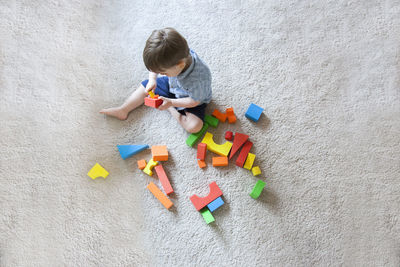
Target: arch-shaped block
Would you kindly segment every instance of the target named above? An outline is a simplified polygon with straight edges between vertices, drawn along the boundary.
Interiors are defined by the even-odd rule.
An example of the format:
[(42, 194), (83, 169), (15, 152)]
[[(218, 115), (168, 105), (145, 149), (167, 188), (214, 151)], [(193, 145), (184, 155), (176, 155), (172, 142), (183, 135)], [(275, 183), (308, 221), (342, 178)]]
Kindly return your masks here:
[(207, 144), (207, 149), (221, 156), (228, 156), (229, 153), (232, 147), (232, 143), (228, 141), (227, 141), (223, 144), (216, 144), (213, 139), (213, 134), (206, 132), (206, 133), (201, 143), (203, 143)]
[(198, 196), (195, 194), (190, 197), (190, 199), (194, 206), (198, 211), (219, 197), (222, 196), (222, 192), (218, 186), (217, 186), (216, 182), (211, 182), (213, 183), (209, 184), (209, 194), (205, 197), (202, 198)]

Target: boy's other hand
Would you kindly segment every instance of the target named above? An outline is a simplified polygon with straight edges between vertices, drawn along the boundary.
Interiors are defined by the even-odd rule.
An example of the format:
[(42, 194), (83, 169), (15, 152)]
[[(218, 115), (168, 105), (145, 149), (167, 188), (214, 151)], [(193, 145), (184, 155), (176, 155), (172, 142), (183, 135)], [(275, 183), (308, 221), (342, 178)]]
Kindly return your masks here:
[(150, 79), (147, 84), (145, 90), (147, 94), (149, 91), (153, 91), (153, 93), (155, 89), (157, 85), (157, 84), (156, 80), (152, 80)]
[(170, 98), (162, 97), (164, 96), (158, 96), (160, 97), (158, 98), (163, 100), (163, 102), (158, 108), (159, 110), (163, 110), (167, 109), (172, 106), (172, 102)]

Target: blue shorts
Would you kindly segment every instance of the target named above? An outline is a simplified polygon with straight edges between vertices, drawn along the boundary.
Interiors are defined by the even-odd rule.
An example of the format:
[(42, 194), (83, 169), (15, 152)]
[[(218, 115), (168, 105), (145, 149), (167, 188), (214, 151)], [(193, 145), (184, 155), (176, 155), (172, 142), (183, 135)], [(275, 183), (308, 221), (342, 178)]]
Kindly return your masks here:
[[(176, 99), (176, 98), (175, 94), (171, 93), (169, 90), (169, 85), (168, 78), (167, 76), (164, 76), (157, 78), (157, 86), (155, 90), (154, 89), (155, 94), (165, 97), (169, 98)], [(204, 103), (192, 108), (187, 108), (177, 111), (183, 115), (186, 115), (186, 112), (192, 113), (198, 117), (203, 121), (204, 121), (205, 114), (205, 110), (207, 105), (208, 104)], [(147, 86), (148, 80), (144, 80), (141, 84), (145, 87)]]

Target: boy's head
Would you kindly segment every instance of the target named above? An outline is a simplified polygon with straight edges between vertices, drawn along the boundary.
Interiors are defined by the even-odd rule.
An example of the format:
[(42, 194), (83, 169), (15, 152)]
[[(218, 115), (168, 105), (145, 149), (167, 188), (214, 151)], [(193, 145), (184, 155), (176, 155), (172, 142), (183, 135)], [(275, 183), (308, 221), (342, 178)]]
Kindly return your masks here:
[(186, 61), (190, 54), (187, 42), (174, 28), (165, 28), (160, 30), (154, 30), (146, 42), (146, 44), (143, 53), (143, 58), (146, 68), (150, 71), (163, 74), (169, 76), (176, 76), (183, 70), (186, 65)]

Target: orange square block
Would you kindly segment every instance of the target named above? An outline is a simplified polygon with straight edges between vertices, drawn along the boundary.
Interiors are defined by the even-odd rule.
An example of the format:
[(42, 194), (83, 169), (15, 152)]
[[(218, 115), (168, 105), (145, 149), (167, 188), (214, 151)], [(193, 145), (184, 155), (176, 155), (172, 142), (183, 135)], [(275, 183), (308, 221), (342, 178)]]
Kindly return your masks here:
[(142, 170), (146, 167), (147, 164), (145, 160), (143, 159), (138, 161), (137, 160), (138, 167), (141, 171)]
[(200, 168), (203, 168), (207, 166), (206, 162), (203, 160), (198, 160), (198, 164)]
[(220, 156), (222, 157), (213, 157), (212, 160), (212, 165), (215, 166), (227, 166), (228, 164), (228, 157)]
[(153, 146), (151, 147), (152, 157), (154, 161), (167, 161), (168, 159), (168, 153), (167, 146), (165, 145), (161, 145), (157, 146)]

